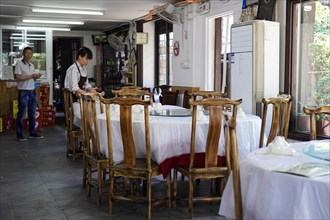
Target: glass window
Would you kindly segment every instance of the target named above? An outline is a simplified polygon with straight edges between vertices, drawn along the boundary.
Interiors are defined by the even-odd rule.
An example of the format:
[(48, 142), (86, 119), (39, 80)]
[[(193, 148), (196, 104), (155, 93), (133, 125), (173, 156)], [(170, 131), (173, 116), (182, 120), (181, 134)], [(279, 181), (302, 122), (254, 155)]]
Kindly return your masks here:
[[(226, 54), (230, 53), (231, 43), (230, 41), (231, 37), (231, 33), (230, 28), (233, 23), (233, 15), (227, 15), (229, 16), (224, 16), (220, 18), (222, 19), (221, 26), (221, 39), (222, 45), (221, 50), (221, 54), (228, 53)], [(226, 51), (225, 50), (226, 48)]]
[(44, 74), (43, 77), (46, 78), (46, 35), (45, 31), (20, 30), (2, 29), (2, 69), (0, 79), (14, 79), (14, 68), (17, 62), (22, 59), (22, 50), (27, 46), (33, 48), (33, 57), (31, 61), (34, 65), (35, 69), (39, 72)]
[(159, 57), (156, 61), (156, 65), (155, 81), (156, 85), (172, 85), (173, 79), (172, 65), (173, 43), (173, 33), (172, 28), (173, 30), (172, 24), (170, 24), (164, 21), (157, 21), (156, 24), (156, 53), (157, 51), (156, 57)]
[[(293, 111), (293, 117), (291, 131), (301, 133), (309, 133), (309, 118), (303, 112), (303, 106), (317, 106), (330, 105), (330, 30), (329, 26), (330, 22), (330, 14), (329, 5), (324, 1), (317, 1), (313, 0), (300, 2), (292, 1), (291, 8), (292, 6), (292, 24), (291, 29), (292, 33), (290, 41), (292, 42), (291, 51), (291, 66), (289, 69), (290, 80), (289, 91), (291, 91), (294, 98)], [(330, 117), (326, 118), (320, 118), (317, 134), (330, 137)]]

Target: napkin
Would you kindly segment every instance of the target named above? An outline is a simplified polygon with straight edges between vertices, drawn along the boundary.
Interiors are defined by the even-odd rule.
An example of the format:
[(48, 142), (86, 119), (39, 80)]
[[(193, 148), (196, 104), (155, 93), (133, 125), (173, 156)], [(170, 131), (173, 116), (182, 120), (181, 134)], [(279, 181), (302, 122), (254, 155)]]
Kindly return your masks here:
[[(236, 116), (237, 118), (241, 118), (246, 117), (246, 115), (242, 108), (238, 108), (237, 111), (237, 115)], [(232, 111), (223, 111), (223, 114), (227, 115), (231, 117), (232, 115)]]
[(197, 120), (199, 121), (203, 121), (207, 120), (207, 118), (204, 113), (204, 108), (201, 106), (197, 106)]
[(152, 110), (154, 110), (158, 112), (163, 110), (163, 107), (161, 103), (153, 103)]
[(111, 107), (111, 115), (115, 116), (119, 116), (120, 114), (120, 110), (119, 112), (120, 106), (117, 104), (113, 105)]
[(268, 154), (285, 155), (292, 156), (295, 152), (295, 151), (291, 146), (290, 144), (286, 142), (285, 138), (282, 136), (278, 136), (268, 145), (267, 152)]
[(246, 115), (242, 108), (238, 108), (237, 113), (237, 117), (241, 118), (242, 117), (246, 117)]

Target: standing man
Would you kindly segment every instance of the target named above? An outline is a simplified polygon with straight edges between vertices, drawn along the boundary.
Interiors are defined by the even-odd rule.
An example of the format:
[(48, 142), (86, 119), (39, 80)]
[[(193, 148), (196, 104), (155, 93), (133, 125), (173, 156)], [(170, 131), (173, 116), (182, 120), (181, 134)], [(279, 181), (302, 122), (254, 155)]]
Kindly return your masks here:
[(76, 55), (76, 61), (67, 69), (66, 74), (64, 85), (65, 88), (67, 88), (75, 94), (83, 94), (86, 92), (94, 92), (93, 88), (92, 87), (89, 83), (87, 77), (87, 71), (86, 66), (87, 66), (89, 62), (93, 57), (92, 51), (88, 48), (87, 47), (83, 47), (78, 50), (78, 51)]
[(40, 78), (41, 74), (35, 72), (34, 65), (30, 61), (33, 55), (32, 47), (25, 47), (22, 54), (24, 58), (16, 64), (15, 71), (15, 75), (17, 82), (17, 87), (19, 91), (18, 96), (18, 103), (17, 126), (17, 141), (24, 141), (27, 139), (23, 135), (23, 119), (25, 115), (27, 109), (28, 109), (29, 131), (29, 138), (42, 138), (44, 137), (36, 133), (35, 128), (35, 119), (37, 103), (36, 102), (36, 97), (35, 86), (34, 81)]

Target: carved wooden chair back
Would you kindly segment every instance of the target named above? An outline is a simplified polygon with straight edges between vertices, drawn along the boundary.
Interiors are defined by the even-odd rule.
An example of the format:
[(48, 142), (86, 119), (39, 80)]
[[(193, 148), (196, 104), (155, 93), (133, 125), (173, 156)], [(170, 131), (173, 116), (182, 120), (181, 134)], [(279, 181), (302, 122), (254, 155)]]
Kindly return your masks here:
[(267, 139), (266, 146), (273, 141), (276, 136), (284, 136), (286, 140), (288, 134), (288, 130), (291, 112), (292, 102), (293, 98), (289, 95), (282, 94), (277, 97), (267, 99), (263, 98), (262, 100), (263, 106), (263, 110), (262, 123), (260, 135), (259, 146), (260, 148), (263, 147), (265, 130), (266, 130), (267, 114), (268, 106), (272, 106), (272, 114), (269, 134)]
[[(194, 91), (196, 92), (191, 92), (187, 94), (190, 96), (190, 100), (198, 100), (208, 98), (227, 98), (227, 93), (223, 93), (214, 91)], [(208, 107), (204, 106), (205, 109), (208, 109), (206, 108)]]
[[(188, 203), (190, 215), (192, 216), (193, 202), (210, 201), (218, 201), (222, 198), (218, 195), (203, 196), (195, 197), (193, 187), (194, 180), (203, 179), (214, 179), (227, 177), (233, 168), (235, 168), (237, 172), (238, 163), (238, 159), (235, 130), (236, 126), (237, 107), (243, 100), (232, 100), (225, 98), (206, 98), (198, 101), (191, 100), (190, 104), (192, 107), (192, 124), (189, 166), (180, 166), (175, 169), (173, 181), (174, 181), (173, 188), (174, 202), (177, 194), (177, 172), (179, 172), (183, 175), (188, 177)], [(201, 146), (196, 146), (197, 126), (196, 127), (197, 122), (198, 106), (206, 106), (209, 110), (209, 125), (205, 148), (201, 148)], [(221, 161), (219, 154), (220, 150), (220, 134), (224, 127), (223, 124), (224, 108), (230, 106), (232, 110), (232, 114), (229, 120), (232, 126), (225, 130), (226, 146), (226, 161)], [(204, 160), (203, 164), (197, 162), (196, 155), (198, 153), (204, 153)], [(205, 149), (202, 152), (201, 149)]]
[(68, 89), (67, 88), (63, 88), (63, 98), (64, 110), (66, 126), (67, 129), (72, 130), (73, 128), (74, 109), (73, 104), (73, 96), (72, 92)]
[(146, 99), (146, 98), (151, 100), (151, 104), (153, 104), (153, 98), (152, 100), (153, 94), (153, 93), (149, 91), (140, 89), (122, 89), (124, 90), (120, 90), (116, 91), (116, 97), (136, 98), (142, 99)]
[(173, 91), (166, 90), (162, 92), (162, 96), (160, 97), (160, 101), (162, 105), (177, 105), (178, 98), (179, 92), (179, 90)]
[[(330, 126), (330, 106), (323, 106), (316, 108), (312, 108), (304, 107), (303, 109), (304, 113), (310, 116), (310, 139), (312, 140), (316, 140), (317, 138), (317, 128), (316, 123), (318, 115), (319, 116), (323, 117), (322, 116), (327, 118), (328, 124), (327, 126)], [(327, 135), (330, 136), (330, 134)]]

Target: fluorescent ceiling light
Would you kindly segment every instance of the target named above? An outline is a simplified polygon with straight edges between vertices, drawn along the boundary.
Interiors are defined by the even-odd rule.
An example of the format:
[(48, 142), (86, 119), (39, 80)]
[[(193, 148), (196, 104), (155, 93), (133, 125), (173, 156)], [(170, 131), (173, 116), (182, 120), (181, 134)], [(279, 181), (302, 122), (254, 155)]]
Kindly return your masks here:
[[(28, 40), (45, 40), (45, 38), (25, 38)], [(24, 39), (21, 37), (22, 38), (17, 37), (10, 37), (10, 39), (15, 40)]]
[(33, 7), (31, 8), (32, 12), (36, 12), (53, 13), (71, 14), (76, 14), (93, 15), (104, 15), (104, 12), (100, 11), (84, 10), (65, 9), (47, 8), (37, 8)]
[[(45, 35), (43, 34), (26, 34), (26, 36), (41, 37), (45, 37)], [(23, 34), (19, 33), (12, 33), (12, 36), (23, 36)]]
[(21, 26), (17, 26), (16, 29), (25, 30), (25, 29), (28, 30), (44, 30), (42, 31), (49, 30), (65, 31), (70, 31), (70, 28), (63, 28), (47, 27), (35, 27)]
[(84, 23), (85, 22), (77, 21), (71, 21), (55, 20), (49, 20), (27, 19), (22, 19), (22, 22), (27, 23), (38, 23), (55, 24), (68, 24), (83, 25)]

